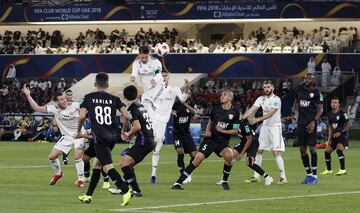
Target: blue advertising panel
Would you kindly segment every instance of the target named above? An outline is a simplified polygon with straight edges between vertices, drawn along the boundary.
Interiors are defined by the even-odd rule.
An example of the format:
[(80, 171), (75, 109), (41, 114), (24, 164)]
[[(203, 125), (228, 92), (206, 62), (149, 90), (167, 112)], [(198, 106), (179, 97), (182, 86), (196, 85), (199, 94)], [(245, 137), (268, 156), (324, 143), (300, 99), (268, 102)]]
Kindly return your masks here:
[[(349, 71), (353, 69), (359, 70), (360, 66), (359, 58), (358, 54), (258, 54), (170, 54), (163, 58), (160, 58), (163, 68), (173, 73), (205, 73), (212, 77), (251, 78), (300, 78), (304, 76), (307, 71), (307, 64), (310, 57), (314, 57), (316, 62), (316, 69), (321, 71), (321, 61), (326, 56), (333, 66), (338, 65), (343, 70)], [(81, 78), (91, 73), (105, 72), (110, 73), (131, 73), (132, 64), (135, 59), (136, 55), (132, 54), (123, 54), (119, 55), (113, 54), (85, 55), (52, 55), (4, 55), (0, 56), (0, 74), (3, 78), (7, 74), (10, 64), (14, 64), (17, 72), (17, 77), (30, 78), (28, 77), (49, 78), (71, 77)]]
[(189, 20), (200, 19), (260, 19), (303, 18), (360, 18), (360, 2), (279, 2), (274, 1), (273, 3), (180, 3), (172, 4), (168, 3), (158, 4), (146, 4), (112, 5), (107, 4), (78, 6), (55, 6), (51, 7), (19, 6), (4, 6), (0, 7), (0, 23), (21, 22), (53, 22), (82, 21), (99, 21), (128, 20), (172, 20), (185, 19)]

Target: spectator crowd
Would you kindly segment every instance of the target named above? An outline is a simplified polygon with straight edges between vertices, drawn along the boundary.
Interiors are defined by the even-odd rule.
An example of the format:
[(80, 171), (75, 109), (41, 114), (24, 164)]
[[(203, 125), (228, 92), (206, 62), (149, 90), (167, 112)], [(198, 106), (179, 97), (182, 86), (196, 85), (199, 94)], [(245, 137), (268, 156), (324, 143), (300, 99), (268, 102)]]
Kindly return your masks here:
[(131, 35), (124, 29), (121, 30), (115, 29), (108, 34), (98, 28), (94, 30), (89, 29), (85, 32), (79, 32), (78, 36), (73, 38), (64, 38), (60, 31), (56, 29), (53, 33), (47, 32), (40, 28), (37, 32), (29, 30), (24, 36), (20, 31), (13, 31), (6, 30), (3, 35), (0, 35), (0, 54), (90, 54), (107, 53), (111, 54), (138, 53), (139, 46), (146, 45), (150, 46), (154, 50), (155, 45), (160, 42), (166, 42), (170, 47), (170, 51), (174, 53), (314, 53), (360, 52), (360, 44), (358, 41), (358, 33), (356, 27), (350, 26), (337, 29), (330, 29), (326, 27), (321, 27), (306, 32), (296, 27), (289, 29), (283, 26), (282, 30), (274, 30), (270, 27), (264, 29), (261, 27), (247, 35), (241, 34), (231, 40), (227, 39), (211, 41), (208, 46), (204, 45), (201, 41), (189, 38), (186, 39), (179, 35), (178, 29), (173, 28), (170, 31), (166, 26), (162, 32), (154, 31), (151, 27), (146, 31), (141, 27), (136, 34)]

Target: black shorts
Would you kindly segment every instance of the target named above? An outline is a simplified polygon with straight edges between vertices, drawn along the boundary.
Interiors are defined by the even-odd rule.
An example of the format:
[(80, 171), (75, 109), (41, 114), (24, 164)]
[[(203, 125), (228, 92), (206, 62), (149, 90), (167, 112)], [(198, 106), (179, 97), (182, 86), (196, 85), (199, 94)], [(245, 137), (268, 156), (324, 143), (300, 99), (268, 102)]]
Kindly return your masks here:
[(205, 158), (208, 158), (214, 151), (220, 158), (221, 156), (220, 154), (222, 150), (230, 146), (228, 141), (224, 142), (219, 142), (215, 141), (211, 138), (204, 138), (199, 147), (198, 152), (200, 152), (204, 154), (205, 156)]
[(127, 155), (131, 157), (135, 160), (135, 164), (136, 164), (142, 161), (146, 156), (148, 154), (154, 149), (156, 144), (152, 141), (153, 142), (145, 142), (143, 145), (137, 142), (136, 141), (135, 145), (130, 148), (126, 154)]
[(183, 148), (185, 153), (189, 154), (197, 150), (196, 146), (190, 133), (186, 134), (180, 135), (177, 134), (174, 134), (173, 139), (174, 137), (174, 145), (175, 149), (182, 148)]
[[(256, 156), (256, 154), (258, 150), (259, 144), (258, 140), (254, 138), (253, 141), (250, 146), (246, 152), (247, 153), (247, 157), (251, 157), (255, 158)], [(234, 149), (239, 153), (241, 153), (246, 143), (247, 142), (242, 142), (238, 144), (232, 149)]]
[(97, 143), (93, 146), (96, 156), (96, 157), (103, 166), (114, 163), (113, 162), (112, 159), (112, 154), (111, 152), (114, 147), (114, 144)]
[[(96, 154), (94, 148), (94, 144), (91, 140), (88, 147), (84, 152), (84, 155), (86, 155), (90, 157), (91, 158), (96, 157)], [(115, 145), (116, 144), (109, 144), (110, 146), (110, 150), (112, 151)]]
[(297, 128), (297, 142), (299, 146), (315, 146), (317, 142), (317, 137), (316, 139), (317, 131), (317, 125), (315, 125), (314, 130), (313, 132), (309, 134), (306, 129), (306, 125), (299, 125)]
[(331, 146), (334, 150), (337, 149), (337, 145), (340, 144), (342, 144), (345, 148), (346, 144), (346, 139), (347, 141), (346, 133), (343, 133), (340, 137), (336, 138), (332, 138), (332, 141)]

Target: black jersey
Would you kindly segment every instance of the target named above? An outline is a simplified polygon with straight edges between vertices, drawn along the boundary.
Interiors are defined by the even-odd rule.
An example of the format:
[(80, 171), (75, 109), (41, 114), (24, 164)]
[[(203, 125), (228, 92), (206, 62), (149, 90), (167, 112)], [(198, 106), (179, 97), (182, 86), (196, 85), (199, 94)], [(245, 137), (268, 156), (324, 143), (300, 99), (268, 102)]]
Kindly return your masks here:
[(144, 106), (141, 103), (137, 102), (133, 102), (128, 108), (129, 118), (131, 124), (133, 121), (138, 120), (141, 126), (141, 130), (137, 133), (137, 141), (142, 145), (144, 145), (144, 143), (148, 143), (152, 146), (154, 138), (152, 125), (147, 111)]
[(345, 128), (349, 120), (348, 116), (347, 115), (344, 111), (340, 110), (338, 112), (334, 113), (332, 111), (328, 113), (327, 118), (328, 116), (329, 122), (329, 126), (331, 126), (333, 130), (333, 133), (340, 132)]
[(316, 114), (318, 110), (318, 104), (322, 104), (323, 102), (323, 97), (319, 90), (315, 88), (313, 88), (309, 90), (305, 88), (305, 85), (300, 85), (296, 90), (296, 98), (299, 104), (298, 107), (299, 111), (298, 120), (298, 125), (306, 125), (310, 122), (315, 119)]
[(216, 128), (217, 125), (221, 126), (224, 130), (229, 130), (234, 129), (233, 125), (235, 124), (239, 124), (239, 120), (240, 114), (239, 116), (239, 111), (233, 106), (228, 110), (223, 109), (221, 104), (217, 106), (214, 106), (214, 107), (210, 113), (211, 127), (210, 129), (211, 131), (212, 138), (217, 142), (228, 142), (231, 136), (227, 134), (223, 134), (217, 131)]
[(239, 136), (241, 141), (240, 143), (244, 143), (244, 145), (247, 141), (246, 137), (250, 135), (253, 135), (251, 136), (255, 137), (255, 132), (250, 125), (247, 119), (245, 119), (240, 121), (239, 130), (240, 128), (240, 133), (237, 135)]
[(174, 130), (174, 134), (179, 134), (177, 135), (185, 134), (189, 134), (190, 132), (190, 127), (191, 117), (194, 115), (179, 101), (174, 103), (172, 110), (176, 112), (176, 116), (173, 116), (173, 122)]
[(118, 120), (116, 116), (116, 111), (125, 106), (122, 102), (119, 97), (114, 96), (106, 92), (95, 92), (85, 95), (82, 104), (81, 102), (80, 108), (86, 108), (88, 112), (88, 116), (90, 120), (94, 143), (114, 143), (118, 140), (119, 136), (118, 131)]

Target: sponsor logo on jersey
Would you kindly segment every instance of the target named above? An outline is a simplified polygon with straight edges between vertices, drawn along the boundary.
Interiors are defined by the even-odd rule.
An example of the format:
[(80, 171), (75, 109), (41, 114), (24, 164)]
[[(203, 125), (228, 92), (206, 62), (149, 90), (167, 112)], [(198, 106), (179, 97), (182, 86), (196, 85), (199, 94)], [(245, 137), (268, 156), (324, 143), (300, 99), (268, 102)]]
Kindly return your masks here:
[(338, 123), (333, 123), (332, 126), (333, 129), (336, 129), (338, 125)]
[(310, 103), (310, 101), (304, 100), (300, 100), (300, 106), (303, 107), (309, 107)]
[(226, 129), (228, 127), (229, 123), (219, 121), (217, 124), (219, 126), (224, 129)]
[(188, 121), (188, 117), (180, 117), (179, 119), (179, 123), (187, 123)]

